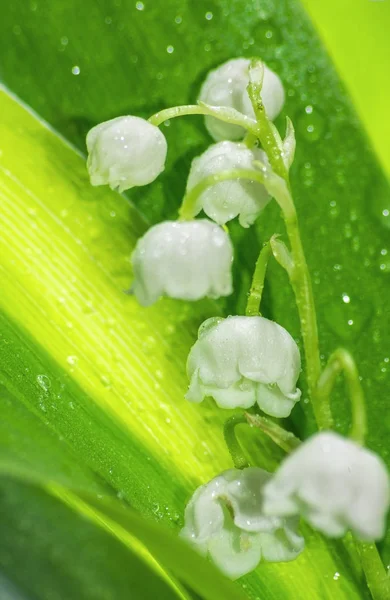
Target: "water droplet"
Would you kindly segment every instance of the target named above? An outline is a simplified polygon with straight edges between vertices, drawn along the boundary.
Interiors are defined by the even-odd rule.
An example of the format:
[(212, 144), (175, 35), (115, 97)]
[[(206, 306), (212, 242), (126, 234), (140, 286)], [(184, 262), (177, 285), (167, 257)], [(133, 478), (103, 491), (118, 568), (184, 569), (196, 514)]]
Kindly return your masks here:
[(310, 187), (313, 186), (315, 178), (315, 171), (312, 166), (311, 162), (306, 162), (303, 167), (300, 171), (303, 183), (306, 187)]
[(39, 374), (41, 375), (37, 375), (36, 380), (39, 386), (47, 393), (49, 390), (51, 386), (51, 382), (48, 376), (47, 376), (43, 374)]
[(338, 580), (340, 577), (340, 573), (338, 572), (336, 572), (333, 577), (334, 580)]
[(374, 180), (367, 188), (367, 199), (366, 197), (367, 206), (371, 206), (372, 213), (386, 229), (390, 229), (390, 197), (387, 183), (380, 177)]
[(316, 108), (309, 104), (296, 116), (297, 128), (297, 132), (301, 134), (304, 138), (310, 142), (318, 141), (323, 135), (325, 128), (325, 120), (321, 113)]
[(168, 45), (166, 49), (166, 51), (169, 53), (167, 54), (172, 54), (174, 51), (174, 47), (172, 45)]
[(177, 15), (174, 20), (176, 24), (181, 24), (182, 22), (182, 17), (179, 15)]
[(207, 445), (208, 444), (204, 441), (201, 442), (195, 445), (194, 450), (194, 456), (198, 458), (201, 462), (207, 462), (209, 461), (211, 456), (211, 452)]
[(138, 1), (135, 6), (138, 11), (143, 11), (145, 7), (144, 3), (140, 1)]
[[(329, 303), (326, 308), (325, 318), (332, 330), (344, 340), (350, 340), (356, 338), (371, 318), (372, 314), (372, 306), (367, 301), (356, 306), (350, 296), (343, 293), (340, 300)], [(344, 298), (348, 298), (350, 302), (345, 302)]]
[(111, 382), (110, 378), (106, 375), (101, 375), (100, 380), (102, 384), (106, 387), (110, 387), (111, 386)]
[(199, 340), (201, 338), (213, 328), (225, 319), (218, 317), (211, 317), (203, 322), (200, 326), (198, 330), (198, 336)]
[(73, 75), (79, 75), (80, 73), (80, 67), (77, 65), (76, 65), (72, 67), (72, 71), (71, 69)]
[(210, 19), (211, 21), (213, 17), (213, 13), (209, 11), (207, 12), (206, 12), (205, 16), (206, 20), (210, 21)]
[(78, 361), (78, 357), (74, 355), (69, 355), (66, 360), (69, 365), (74, 366), (76, 365)]
[(145, 337), (142, 347), (145, 352), (150, 352), (156, 345), (156, 340), (153, 336), (149, 335)]
[(276, 28), (269, 22), (265, 22), (255, 27), (251, 32), (253, 36), (256, 40), (261, 46), (269, 48), (281, 44), (282, 38), (280, 31)]

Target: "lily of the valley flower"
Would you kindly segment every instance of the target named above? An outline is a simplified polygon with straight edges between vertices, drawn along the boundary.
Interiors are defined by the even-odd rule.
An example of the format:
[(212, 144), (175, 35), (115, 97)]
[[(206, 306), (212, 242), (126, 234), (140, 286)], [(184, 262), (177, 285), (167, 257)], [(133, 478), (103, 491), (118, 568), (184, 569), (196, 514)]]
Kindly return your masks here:
[(236, 316), (225, 319), (213, 318), (205, 321), (200, 327), (197, 341), (191, 349), (187, 363), (187, 373), (190, 379), (190, 386), (186, 398), (194, 402), (201, 402), (205, 396), (212, 396), (221, 408), (248, 408), (257, 402), (260, 408), (267, 414), (277, 417), (285, 417), (289, 415), (295, 403), (299, 400), (301, 392), (295, 387), (300, 371), (300, 355), (296, 343), (287, 331), (276, 323), (265, 318), (257, 316), (251, 317)]
[(162, 296), (186, 300), (197, 300), (206, 296), (215, 298), (232, 294), (232, 283), (231, 268), (233, 257), (233, 248), (229, 237), (223, 229), (208, 220), (195, 220), (193, 221), (173, 222), (169, 221), (161, 223), (153, 227), (138, 241), (132, 256), (132, 263), (134, 271), (134, 281), (132, 290), (140, 304), (147, 306), (153, 303)]
[(181, 536), (190, 542), (193, 547), (204, 556), (209, 556), (222, 572), (231, 578), (235, 579), (253, 570), (261, 560), (271, 562), (282, 562), (294, 560), (304, 548), (304, 540), (297, 532), (298, 521), (294, 518), (284, 519), (264, 516), (262, 509), (262, 489), (272, 475), (259, 468), (248, 468), (243, 470), (233, 469), (226, 471), (206, 484), (197, 489), (186, 508), (185, 515), (185, 526), (181, 532)]
[(283, 462), (271, 481), (264, 488), (264, 509), (268, 515), (288, 516), (300, 513), (314, 528), (332, 537), (340, 537), (350, 530), (361, 540), (371, 540), (380, 539), (385, 534), (385, 519), (390, 499), (389, 477), (384, 463), (376, 454), (333, 432), (322, 432), (311, 437), (289, 456)]
[[(209, 73), (201, 89), (199, 99), (209, 105), (234, 108), (249, 117), (254, 119), (254, 111), (246, 89), (249, 82), (249, 71), (250, 59), (239, 58), (228, 61)], [(284, 89), (279, 77), (264, 64), (264, 76), (261, 96), (268, 116), (271, 120), (275, 119), (282, 109), (285, 99)], [(239, 126), (223, 122), (212, 117), (207, 116), (205, 120), (207, 129), (215, 141), (226, 140), (241, 140), (246, 132)]]
[(167, 143), (165, 137), (156, 126), (141, 118), (133, 116), (123, 116), (102, 123), (89, 130), (86, 141), (89, 155), (87, 165), (89, 172), (91, 184), (95, 186), (108, 184), (112, 189), (118, 188), (120, 192), (135, 186), (143, 186), (154, 181), (164, 168), (167, 151)]
[[(239, 221), (242, 226), (247, 227), (253, 223), (261, 211), (270, 200), (270, 196), (263, 185), (257, 182), (246, 179), (233, 179), (219, 182), (205, 190), (199, 197), (194, 212), (194, 216), (202, 210), (213, 220), (221, 225), (239, 215)], [(225, 141), (210, 146), (201, 156), (194, 159), (192, 163), (187, 185), (187, 193), (191, 191), (195, 186), (208, 176), (235, 169), (257, 170), (252, 163), (257, 160), (265, 164), (268, 162), (265, 153), (259, 149), (250, 149), (244, 144)]]

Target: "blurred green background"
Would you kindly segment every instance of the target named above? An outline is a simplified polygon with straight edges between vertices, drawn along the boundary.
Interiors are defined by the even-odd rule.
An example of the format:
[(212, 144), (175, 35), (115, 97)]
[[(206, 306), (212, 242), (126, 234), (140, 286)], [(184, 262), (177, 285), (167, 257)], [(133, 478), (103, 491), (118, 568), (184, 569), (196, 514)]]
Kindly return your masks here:
[(302, 0), (327, 48), (344, 83), (347, 87), (355, 106), (386, 172), (390, 175), (390, 121), (389, 114), (390, 92), (390, 42), (389, 38), (390, 16), (390, 0)]

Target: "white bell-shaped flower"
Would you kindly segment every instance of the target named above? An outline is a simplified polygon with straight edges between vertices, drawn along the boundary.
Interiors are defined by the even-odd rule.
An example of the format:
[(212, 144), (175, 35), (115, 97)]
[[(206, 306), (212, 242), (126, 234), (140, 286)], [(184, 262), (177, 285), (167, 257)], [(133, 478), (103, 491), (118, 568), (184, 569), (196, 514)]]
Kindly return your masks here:
[[(255, 117), (252, 105), (246, 89), (249, 82), (249, 70), (250, 60), (242, 58), (236, 58), (228, 61), (209, 73), (201, 88), (199, 99), (208, 105), (233, 108), (251, 118)], [(280, 78), (264, 64), (264, 76), (261, 96), (268, 116), (272, 121), (278, 116), (284, 104), (285, 96), (283, 85)], [(207, 115), (205, 119), (206, 126), (210, 134), (216, 141), (224, 140), (241, 140), (246, 132), (240, 126), (227, 123)]]
[(312, 436), (287, 457), (264, 489), (264, 509), (268, 515), (287, 516), (300, 514), (315, 528), (331, 537), (341, 537), (350, 529), (361, 540), (378, 540), (385, 534), (385, 519), (390, 500), (389, 477), (384, 463), (376, 454), (333, 432), (322, 432)]
[(276, 323), (260, 316), (235, 316), (225, 319), (213, 318), (205, 321), (200, 327), (197, 341), (191, 349), (187, 363), (187, 373), (190, 379), (190, 386), (186, 398), (194, 402), (200, 402), (207, 396), (212, 396), (221, 408), (249, 408), (257, 402), (260, 408), (269, 415), (277, 417), (287, 417), (302, 394), (296, 386), (301, 367), (299, 350), (294, 340), (287, 331)]
[(284, 562), (294, 560), (304, 548), (304, 540), (297, 532), (298, 520), (294, 518), (284, 519), (265, 516), (262, 510), (262, 491), (271, 474), (259, 468), (248, 468), (243, 470), (233, 469), (226, 471), (195, 491), (186, 508), (185, 515), (185, 525), (180, 534), (186, 540), (201, 554), (209, 557), (224, 574), (233, 579), (237, 578), (253, 570), (261, 560), (271, 562)]
[(178, 222), (168, 221), (152, 226), (138, 242), (132, 255), (132, 263), (134, 271), (134, 279), (132, 290), (140, 304), (147, 306), (153, 303), (162, 296), (185, 300), (197, 300), (207, 296), (213, 298), (232, 294), (232, 283), (231, 268), (233, 257), (233, 248), (228, 234), (220, 227), (208, 220), (194, 220)]
[[(194, 216), (202, 210), (214, 221), (221, 225), (239, 215), (239, 222), (244, 227), (248, 227), (254, 222), (261, 211), (270, 200), (270, 196), (264, 186), (258, 182), (247, 179), (232, 179), (214, 184), (204, 191), (199, 197), (194, 212)], [(256, 159), (268, 165), (266, 154), (260, 149), (249, 149), (245, 144), (225, 141), (210, 146), (201, 156), (194, 159), (192, 163), (187, 185), (188, 194), (195, 186), (208, 176), (235, 169), (257, 170), (253, 163)]]
[(159, 129), (144, 119), (134, 116), (122, 116), (102, 123), (91, 129), (87, 135), (86, 142), (89, 155), (87, 165), (92, 185), (96, 186), (108, 184), (112, 189), (118, 188), (120, 192), (135, 186), (143, 186), (153, 182), (164, 169), (167, 151), (167, 143), (165, 137)]

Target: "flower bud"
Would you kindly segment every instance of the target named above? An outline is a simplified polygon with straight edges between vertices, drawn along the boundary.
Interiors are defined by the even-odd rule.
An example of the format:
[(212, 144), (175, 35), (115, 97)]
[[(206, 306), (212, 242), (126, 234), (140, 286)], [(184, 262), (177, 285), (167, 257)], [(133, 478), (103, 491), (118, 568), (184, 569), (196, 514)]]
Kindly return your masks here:
[(153, 227), (138, 241), (132, 256), (132, 263), (134, 271), (134, 281), (132, 289), (139, 303), (147, 307), (163, 295), (182, 300), (197, 300), (206, 296), (213, 298), (232, 294), (231, 266), (233, 258), (233, 248), (229, 237), (224, 230), (208, 220), (195, 220), (178, 222), (167, 221)]
[[(244, 227), (248, 227), (254, 222), (261, 211), (270, 200), (270, 196), (262, 184), (248, 179), (234, 179), (219, 182), (205, 190), (199, 197), (194, 212), (194, 216), (202, 210), (213, 220), (221, 225), (239, 215), (239, 222)], [(269, 163), (265, 154), (261, 149), (250, 149), (244, 144), (225, 141), (210, 146), (201, 156), (194, 159), (192, 163), (187, 185), (188, 194), (195, 186), (208, 176), (235, 169), (256, 170), (252, 162), (258, 160), (266, 164)]]
[(91, 129), (87, 135), (86, 142), (89, 155), (87, 165), (92, 185), (96, 186), (108, 184), (112, 189), (118, 188), (120, 192), (133, 187), (146, 185), (154, 181), (164, 168), (167, 151), (167, 143), (163, 134), (156, 126), (141, 118), (133, 116), (123, 116), (102, 123)]
[(333, 432), (322, 432), (312, 436), (284, 460), (272, 479), (266, 485), (264, 491), (264, 508), (266, 513), (270, 515), (284, 516), (300, 514), (315, 528), (331, 537), (342, 537), (349, 529), (361, 540), (370, 541), (380, 539), (385, 533), (385, 519), (390, 500), (389, 477), (384, 463), (376, 454)]
[[(255, 117), (252, 105), (246, 89), (249, 82), (249, 71), (250, 59), (239, 58), (228, 61), (209, 73), (201, 88), (199, 99), (205, 103), (214, 106), (221, 106), (233, 108), (251, 118)], [(285, 99), (284, 88), (278, 76), (264, 64), (264, 76), (261, 97), (269, 119), (274, 120), (282, 109)], [(206, 126), (211, 136), (217, 141), (224, 140), (241, 140), (245, 134), (244, 129), (237, 125), (233, 125), (219, 120), (208, 115), (205, 119)]]
[(294, 519), (283, 519), (265, 516), (262, 509), (262, 489), (272, 475), (259, 468), (248, 468), (243, 470), (233, 469), (226, 471), (195, 491), (186, 508), (185, 515), (185, 525), (180, 534), (186, 540), (201, 554), (209, 557), (224, 574), (233, 579), (237, 578), (253, 570), (261, 560), (268, 562), (284, 562), (294, 560), (304, 549), (304, 540), (297, 532), (298, 521)]
[(195, 402), (200, 402), (207, 396), (213, 397), (219, 407), (226, 408), (249, 408), (257, 402), (259, 406), (266, 414), (276, 417), (287, 417), (300, 397), (301, 393), (296, 384), (300, 371), (300, 355), (296, 343), (287, 331), (276, 323), (265, 318), (257, 316), (253, 317), (235, 316), (224, 319), (208, 319), (199, 329), (198, 340), (191, 349), (187, 363), (187, 373), (190, 379), (190, 384), (186, 399)]

